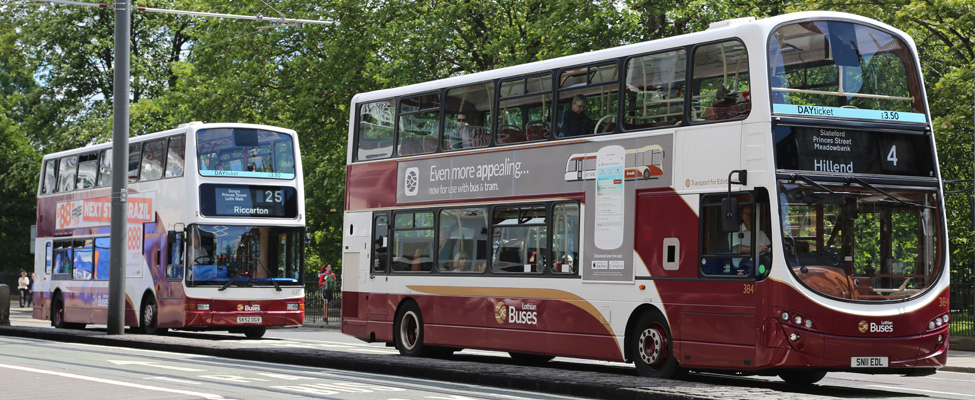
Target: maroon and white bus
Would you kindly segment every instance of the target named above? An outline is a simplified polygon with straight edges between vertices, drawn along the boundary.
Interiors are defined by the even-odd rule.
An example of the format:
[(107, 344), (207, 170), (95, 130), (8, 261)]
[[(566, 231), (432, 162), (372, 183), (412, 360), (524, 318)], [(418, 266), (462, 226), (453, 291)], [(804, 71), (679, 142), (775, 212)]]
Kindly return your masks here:
[(915, 43), (905, 33), (874, 20), (842, 13), (805, 12), (758, 20), (750, 18), (716, 23), (703, 32), (358, 95), (352, 101), (344, 233), (342, 330), (362, 340), (392, 343), (405, 355), (444, 353), (469, 348), (508, 352), (516, 358), (543, 362), (558, 356), (634, 362), (641, 375), (670, 378), (686, 370), (775, 375), (794, 383), (815, 383), (829, 371), (929, 375), (945, 364), (948, 339), (948, 256), (942, 184)]
[[(293, 130), (252, 124), (206, 124), (194, 122), (173, 129), (132, 138), (129, 145), (127, 219), (128, 224), (125, 275), (125, 325), (153, 333), (170, 329), (231, 331), (255, 338), (263, 336), (268, 326), (300, 326), (304, 323), (303, 254), (305, 241), (303, 184), (297, 136)], [(112, 165), (112, 143), (106, 143), (44, 156), (38, 191), (37, 224), (37, 249), (35, 262), (34, 319), (50, 319), (55, 328), (107, 323)]]

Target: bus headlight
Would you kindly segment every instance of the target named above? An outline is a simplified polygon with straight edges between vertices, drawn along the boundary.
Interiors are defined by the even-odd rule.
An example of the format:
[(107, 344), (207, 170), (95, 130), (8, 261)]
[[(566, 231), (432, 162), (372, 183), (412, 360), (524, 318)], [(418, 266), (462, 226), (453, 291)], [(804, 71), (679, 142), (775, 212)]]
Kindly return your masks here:
[(287, 304), (287, 310), (290, 311), (298, 311), (299, 309), (299, 304), (297, 303), (291, 303)]
[(197, 311), (210, 311), (210, 304), (208, 303), (198, 303), (197, 306)]

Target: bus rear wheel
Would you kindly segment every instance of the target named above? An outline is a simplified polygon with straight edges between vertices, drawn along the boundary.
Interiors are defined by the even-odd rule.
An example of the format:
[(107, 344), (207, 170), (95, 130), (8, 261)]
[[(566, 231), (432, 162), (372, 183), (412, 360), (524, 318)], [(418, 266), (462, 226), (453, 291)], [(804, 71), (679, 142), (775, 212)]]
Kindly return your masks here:
[(826, 373), (825, 371), (787, 371), (779, 374), (779, 377), (789, 384), (796, 385), (811, 385), (821, 380), (825, 377)]
[(424, 356), (427, 350), (423, 343), (423, 328), (422, 315), (417, 304), (413, 302), (409, 302), (402, 307), (397, 314), (394, 329), (394, 340), (396, 348), (402, 355), (415, 357)]
[(156, 335), (164, 334), (169, 330), (165, 328), (160, 328), (157, 326), (158, 318), (158, 308), (153, 297), (149, 295), (147, 295), (143, 302), (140, 323), (140, 327), (145, 334)]
[(57, 329), (63, 329), (67, 327), (64, 318), (64, 302), (62, 296), (59, 294), (57, 294), (52, 301), (51, 316), (51, 321), (52, 325)]
[(632, 328), (630, 341), (633, 361), (639, 374), (648, 377), (669, 379), (682, 377), (684, 370), (678, 364), (673, 352), (673, 341), (669, 329), (663, 319), (655, 313), (645, 313), (637, 321)]

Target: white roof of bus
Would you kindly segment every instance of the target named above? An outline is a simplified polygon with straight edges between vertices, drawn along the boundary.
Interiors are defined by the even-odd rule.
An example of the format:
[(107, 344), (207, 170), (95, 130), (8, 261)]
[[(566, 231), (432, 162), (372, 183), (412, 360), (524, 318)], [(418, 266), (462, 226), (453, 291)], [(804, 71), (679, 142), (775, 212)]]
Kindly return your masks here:
[[(261, 129), (281, 132), (296, 135), (295, 131), (290, 129), (266, 125), (241, 123), (205, 123), (196, 121), (180, 125), (176, 128), (164, 131), (151, 133), (128, 138), (131, 143), (135, 143), (167, 136), (186, 131), (190, 129), (199, 130), (203, 129), (224, 128), (244, 128)], [(44, 159), (56, 158), (74, 154), (85, 153), (107, 149), (112, 147), (113, 141), (88, 146), (81, 148), (76, 148), (49, 154), (43, 156)]]
[(590, 52), (470, 74), (406, 86), (357, 94), (352, 100), (352, 104), (391, 98), (399, 95), (419, 93), (487, 81), (499, 78), (514, 77), (552, 70), (556, 68), (587, 64), (614, 58), (647, 53), (728, 38), (749, 36), (765, 41), (772, 29), (782, 23), (808, 19), (835, 19), (850, 20), (883, 27), (907, 38), (906, 34), (901, 31), (875, 20), (852, 14), (826, 11), (807, 11), (782, 15), (753, 21), (743, 18), (711, 24), (715, 26), (728, 25), (693, 33)]

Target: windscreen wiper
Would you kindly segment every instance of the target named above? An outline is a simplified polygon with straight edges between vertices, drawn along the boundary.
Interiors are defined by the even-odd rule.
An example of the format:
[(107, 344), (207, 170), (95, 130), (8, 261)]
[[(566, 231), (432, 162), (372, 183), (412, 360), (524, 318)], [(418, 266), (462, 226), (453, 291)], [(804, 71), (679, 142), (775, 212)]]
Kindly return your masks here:
[(923, 205), (916, 203), (911, 202), (901, 199), (878, 188), (857, 177), (850, 176), (848, 179), (849, 182), (854, 182), (866, 188), (868, 188), (886, 196), (902, 204), (913, 207), (927, 208), (934, 209), (935, 207), (931, 206)]
[(238, 265), (237, 271), (235, 273), (218, 291), (223, 291), (230, 287), (234, 282), (242, 273), (245, 269), (241, 268), (240, 269)]
[(817, 183), (810, 178), (801, 174), (793, 173), (791, 176), (793, 181), (800, 180), (832, 194), (835, 194), (836, 192), (825, 187)]
[(279, 285), (276, 281), (272, 274), (266, 266), (261, 260), (260, 258), (257, 258), (258, 264), (264, 269), (272, 283), (277, 291), (282, 291), (281, 287)]

